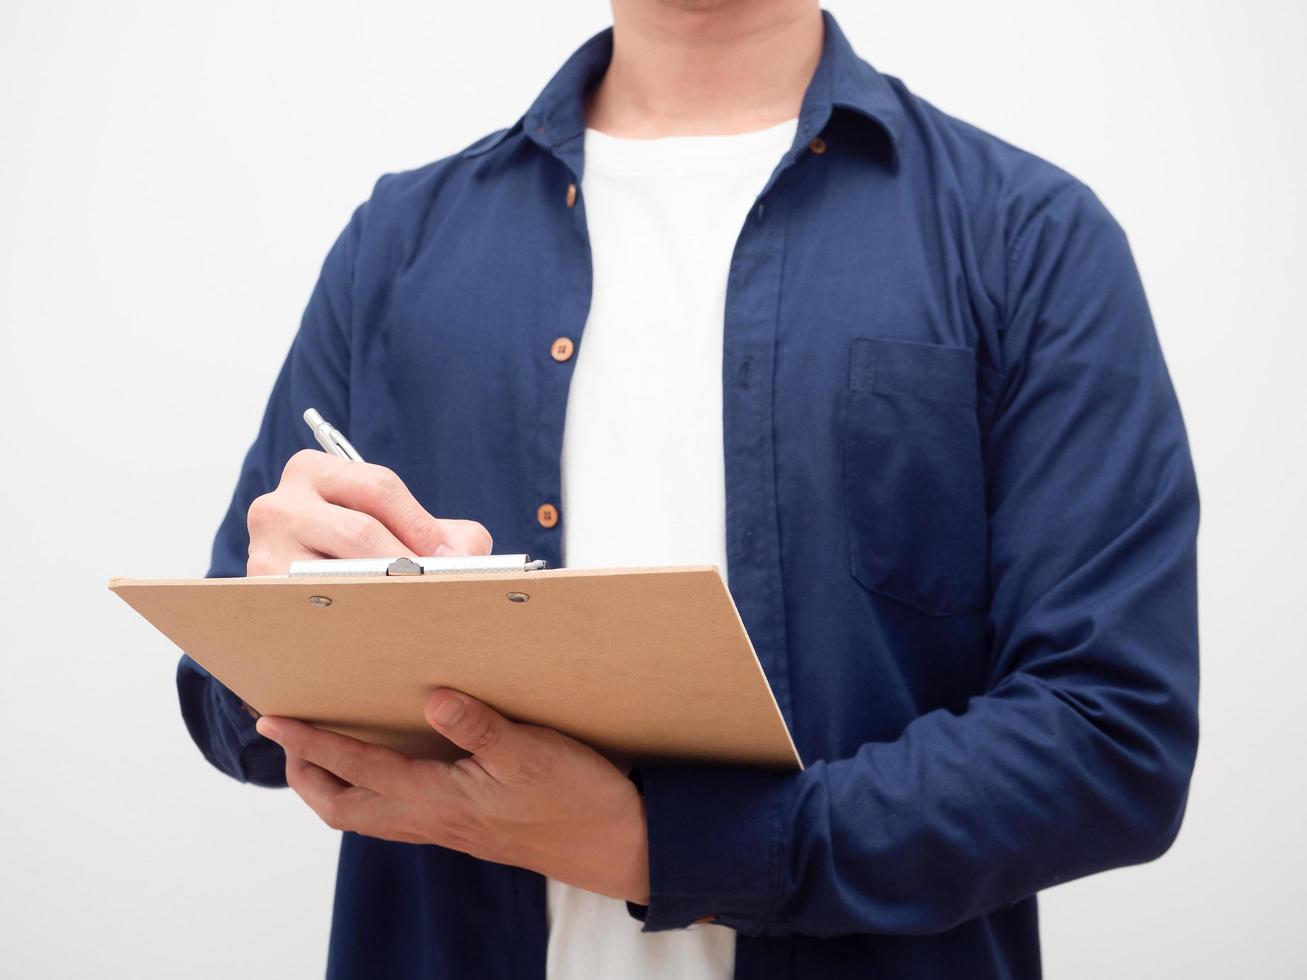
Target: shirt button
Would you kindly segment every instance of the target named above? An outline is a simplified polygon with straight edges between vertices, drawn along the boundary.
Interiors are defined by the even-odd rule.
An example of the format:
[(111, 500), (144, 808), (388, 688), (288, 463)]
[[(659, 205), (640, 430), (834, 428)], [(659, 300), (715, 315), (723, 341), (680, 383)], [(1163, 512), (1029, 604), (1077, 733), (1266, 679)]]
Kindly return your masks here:
[(544, 503), (539, 506), (537, 510), (537, 519), (539, 524), (546, 529), (555, 527), (558, 522), (559, 517), (558, 512), (555, 506), (549, 503)]
[(561, 363), (567, 361), (572, 357), (574, 350), (574, 343), (569, 337), (559, 337), (552, 344), (550, 350), (551, 355), (554, 360)]
[(809, 144), (809, 148), (812, 153), (819, 155), (827, 151), (827, 142), (819, 136), (813, 138)]
[(566, 204), (568, 208), (574, 207), (577, 199), (577, 187), (575, 183), (569, 183), (566, 194)]
[(704, 915), (694, 920), (694, 924), (698, 925), (715, 923), (717, 919), (717, 915)]

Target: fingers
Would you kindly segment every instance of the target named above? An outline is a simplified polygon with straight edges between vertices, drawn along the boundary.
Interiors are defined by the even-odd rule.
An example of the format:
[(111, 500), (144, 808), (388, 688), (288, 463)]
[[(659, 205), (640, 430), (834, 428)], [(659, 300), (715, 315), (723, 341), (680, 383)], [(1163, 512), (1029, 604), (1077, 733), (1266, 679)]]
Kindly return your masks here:
[(287, 465), (283, 481), (307, 482), (323, 500), (349, 510), (369, 515), (385, 527), (403, 546), (403, 553), (422, 555), (459, 555), (490, 554), (492, 540), (485, 528), (474, 521), (438, 519), (426, 511), (394, 472), (382, 466), (343, 460), (311, 449), (295, 454)]
[(356, 832), (376, 836), (391, 821), (387, 818), (394, 804), (368, 789), (344, 784), (329, 772), (318, 766), (288, 752), (286, 756), (286, 782), (326, 825), (336, 830)]
[(291, 541), (258, 537), (251, 534), (246, 573), (248, 576), (287, 575), (292, 561), (320, 559), (322, 555), (306, 549)]
[(433, 728), (456, 745), (471, 754), (488, 770), (511, 771), (519, 766), (522, 757), (530, 748), (522, 734), (520, 727), (481, 702), (457, 691), (438, 689), (428, 696), (425, 706), (425, 718)]
[[(478, 522), (468, 520), (432, 518), (438, 526), (438, 532), (444, 539), (430, 555), (435, 553), (463, 556), (488, 555), (492, 552), (493, 540), (487, 529)], [(440, 551), (443, 546), (449, 551)]]
[(318, 554), (334, 556), (363, 558), (376, 557), (387, 558), (404, 556), (413, 558), (417, 553), (398, 539), (388, 528), (371, 515), (316, 499), (291, 521), (291, 532), (298, 544)]
[(296, 560), (320, 558), (321, 554), (308, 548), (293, 537), (290, 529), (297, 510), (308, 505), (311, 501), (305, 500), (298, 505), (289, 497), (279, 491), (260, 496), (251, 503), (247, 513), (249, 540), (247, 575), (286, 575), (291, 563)]
[(364, 788), (386, 796), (403, 796), (413, 783), (410, 773), (413, 761), (400, 753), (335, 733), (321, 730), (292, 719), (262, 716), (255, 725), (259, 733), (280, 745), (287, 753), (325, 770), (351, 786)]
[(379, 521), (367, 514), (328, 503), (313, 495), (270, 494), (256, 499), (247, 516), (250, 529), (250, 555), (246, 574), (286, 574), (291, 561), (325, 556), (372, 557), (413, 556), (414, 552), (403, 544)]
[(285, 772), (287, 783), (327, 824), (335, 829), (345, 829), (346, 811), (350, 804), (360, 802), (365, 798), (377, 798), (373, 791), (345, 784), (325, 770), (287, 751)]

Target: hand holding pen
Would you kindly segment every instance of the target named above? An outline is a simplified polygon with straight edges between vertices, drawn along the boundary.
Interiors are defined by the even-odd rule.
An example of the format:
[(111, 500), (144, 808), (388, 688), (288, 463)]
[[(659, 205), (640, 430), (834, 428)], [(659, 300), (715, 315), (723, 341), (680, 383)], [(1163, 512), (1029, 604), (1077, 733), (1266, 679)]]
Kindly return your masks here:
[(292, 561), (319, 558), (346, 558), (485, 555), (491, 553), (492, 537), (482, 525), (474, 521), (437, 518), (426, 511), (392, 469), (365, 462), (348, 440), (312, 407), (303, 414), (324, 452), (306, 449), (295, 454), (286, 464), (277, 488), (255, 499), (248, 510), (249, 548), (247, 575), (285, 575)]

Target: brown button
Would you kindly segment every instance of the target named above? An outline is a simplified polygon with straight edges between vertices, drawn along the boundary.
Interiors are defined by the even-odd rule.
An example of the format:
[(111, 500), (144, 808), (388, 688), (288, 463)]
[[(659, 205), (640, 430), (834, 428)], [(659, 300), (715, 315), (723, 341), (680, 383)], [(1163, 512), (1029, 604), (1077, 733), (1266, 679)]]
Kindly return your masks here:
[(554, 505), (548, 503), (544, 503), (539, 506), (537, 510), (537, 519), (540, 525), (545, 528), (553, 528), (558, 522), (559, 517), (558, 512)]
[(819, 136), (812, 139), (809, 144), (809, 148), (812, 153), (819, 155), (827, 151), (827, 143)]
[(550, 350), (551, 355), (556, 362), (565, 362), (570, 359), (574, 351), (574, 343), (569, 337), (559, 337), (552, 344)]
[(575, 204), (577, 199), (577, 187), (575, 183), (569, 183), (566, 196), (566, 203), (568, 208), (572, 208)]
[(694, 920), (694, 924), (698, 925), (703, 924), (709, 924), (714, 923), (717, 919), (717, 915), (705, 915)]

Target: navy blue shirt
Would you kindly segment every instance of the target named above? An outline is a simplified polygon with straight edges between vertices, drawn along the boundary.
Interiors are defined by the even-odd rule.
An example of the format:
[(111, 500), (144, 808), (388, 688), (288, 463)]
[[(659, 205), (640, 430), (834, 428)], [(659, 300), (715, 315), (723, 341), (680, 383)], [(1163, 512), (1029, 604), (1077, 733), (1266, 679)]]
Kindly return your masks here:
[[(823, 55), (803, 101), (796, 136), (741, 228), (729, 270), (722, 377), (729, 586), (807, 767), (801, 774), (657, 765), (636, 772), (648, 806), (651, 901), (630, 911), (650, 930), (682, 928), (706, 915), (738, 931), (738, 978), (1037, 977), (1039, 969), (1035, 892), (1063, 881), (1161, 855), (1179, 828), (1197, 741), (1196, 488), (1181, 418), (1125, 236), (1091, 191), (1060, 170), (942, 113), (857, 58), (828, 15)], [(275, 486), (286, 459), (312, 441), (299, 413), (312, 404), (342, 428), (369, 460), (392, 467), (432, 513), (485, 523), (500, 550), (560, 561), (562, 521), (545, 527), (536, 510), (560, 502), (560, 453), (572, 360), (550, 357), (556, 338), (571, 338), (583, 358), (592, 271), (582, 194), (583, 98), (610, 61), (610, 32), (582, 46), (516, 124), (426, 168), (383, 177), (329, 253), (214, 546), (212, 576), (244, 575), (249, 502)], [(443, 849), (343, 835), (328, 972), (333, 977), (541, 978), (546, 956), (545, 888), (541, 876)], [(284, 786), (281, 750), (260, 737), (232, 694), (185, 658), (178, 679), (185, 722), (207, 759), (239, 780)]]

